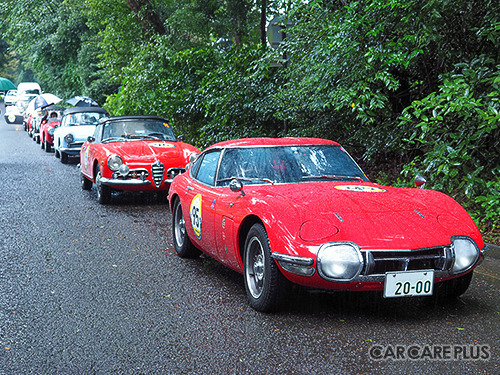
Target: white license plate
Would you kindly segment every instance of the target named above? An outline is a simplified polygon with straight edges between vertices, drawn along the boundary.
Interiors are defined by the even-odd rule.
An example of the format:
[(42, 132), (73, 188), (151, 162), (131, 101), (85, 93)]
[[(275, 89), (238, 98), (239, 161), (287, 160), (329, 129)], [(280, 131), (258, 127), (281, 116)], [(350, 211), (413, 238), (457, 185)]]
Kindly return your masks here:
[(387, 272), (385, 276), (384, 293), (384, 298), (419, 296), (433, 295), (434, 270), (426, 270), (424, 271), (414, 271), (392, 272)]

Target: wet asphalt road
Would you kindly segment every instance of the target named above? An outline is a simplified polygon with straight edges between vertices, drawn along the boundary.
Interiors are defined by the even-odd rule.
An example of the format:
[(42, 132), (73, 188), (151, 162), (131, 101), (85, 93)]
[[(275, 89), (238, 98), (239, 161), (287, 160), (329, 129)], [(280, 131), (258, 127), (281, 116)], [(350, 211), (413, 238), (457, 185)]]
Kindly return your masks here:
[[(499, 374), (500, 301), (499, 260), (488, 258), (476, 271), (471, 287), (464, 296), (457, 300), (437, 303), (419, 299), (387, 300), (372, 294), (324, 293), (300, 290), (292, 297), (285, 311), (268, 315), (256, 312), (247, 306), (242, 277), (210, 259), (182, 260), (174, 254), (171, 235), (171, 216), (165, 203), (148, 196), (123, 195), (115, 198), (110, 206), (101, 206), (96, 202), (95, 191), (82, 191), (79, 184), (79, 173), (76, 163), (65, 165), (30, 139), (20, 125), (7, 125), (1, 115), (0, 126), (0, 374), (341, 374), (421, 373), (461, 374)], [(439, 361), (421, 360), (377, 361), (369, 357), (369, 349), (375, 345), (489, 345), (491, 358), (486, 361), (443, 360)]]

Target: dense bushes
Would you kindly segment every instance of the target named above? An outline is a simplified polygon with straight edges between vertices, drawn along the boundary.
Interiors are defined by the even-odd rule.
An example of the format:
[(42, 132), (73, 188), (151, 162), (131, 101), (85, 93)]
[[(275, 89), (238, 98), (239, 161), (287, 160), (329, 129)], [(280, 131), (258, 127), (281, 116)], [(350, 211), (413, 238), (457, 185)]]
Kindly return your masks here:
[[(499, 76), (500, 4), (493, 0), (444, 0), (440, 1), (406, 0), (339, 1), (323, 0), (210, 0), (140, 0), (131, 5), (120, 0), (86, 0), (85, 7), (60, 0), (51, 0), (52, 7), (33, 0), (26, 0), (22, 6), (1, 0), (6, 17), (25, 16), (22, 23), (3, 28), (4, 37), (15, 45), (27, 68), (33, 69), (47, 89), (66, 97), (78, 90), (100, 99), (106, 97), (105, 107), (113, 114), (158, 114), (169, 118), (186, 139), (201, 147), (229, 138), (257, 136), (315, 136), (339, 140), (359, 160), (374, 180), (397, 185), (410, 185), (414, 174), (423, 173), (429, 179), (429, 186), (455, 196), (486, 229), (500, 225), (500, 183)], [(286, 29), (286, 38), (277, 51), (263, 44), (262, 19), (269, 19), (280, 13), (293, 26)], [(39, 29), (23, 35), (20, 27), (38, 14), (51, 11), (64, 23), (40, 22)]]

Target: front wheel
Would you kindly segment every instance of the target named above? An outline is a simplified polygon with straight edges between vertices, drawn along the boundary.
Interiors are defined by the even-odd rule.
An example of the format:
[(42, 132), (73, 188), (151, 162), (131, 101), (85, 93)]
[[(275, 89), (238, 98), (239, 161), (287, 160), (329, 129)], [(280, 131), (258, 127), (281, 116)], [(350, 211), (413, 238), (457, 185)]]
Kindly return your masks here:
[(270, 246), (268, 237), (264, 227), (260, 224), (254, 224), (251, 228), (246, 238), (244, 250), (244, 279), (247, 296), (250, 306), (258, 311), (265, 312), (275, 311), (282, 303), (286, 298), (288, 281), (281, 273), (271, 256)]
[(92, 186), (92, 181), (85, 177), (83, 173), (80, 174), (81, 178), (81, 186), (83, 190), (91, 190)]
[(60, 153), (60, 157), (61, 163), (66, 164), (68, 163), (68, 154), (65, 153), (61, 151)]
[(173, 210), (173, 217), (172, 224), (174, 245), (175, 253), (182, 258), (194, 258), (200, 255), (200, 251), (195, 247), (189, 238), (186, 232), (185, 220), (183, 216), (181, 204), (179, 199), (176, 199), (174, 203)]
[(100, 204), (108, 204), (111, 198), (111, 191), (109, 187), (102, 184), (101, 181), (101, 176), (102, 178), (100, 171), (98, 171), (96, 177), (95, 184), (96, 182), (97, 199)]

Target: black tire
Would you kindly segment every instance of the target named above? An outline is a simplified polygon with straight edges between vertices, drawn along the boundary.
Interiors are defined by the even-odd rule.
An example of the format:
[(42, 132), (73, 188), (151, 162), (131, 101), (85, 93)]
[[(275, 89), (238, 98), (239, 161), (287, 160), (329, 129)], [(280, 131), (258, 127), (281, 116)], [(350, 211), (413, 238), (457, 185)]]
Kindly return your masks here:
[(451, 299), (456, 298), (462, 295), (466, 292), (470, 285), (473, 274), (473, 270), (465, 275), (449, 280), (443, 282), (438, 285), (437, 292), (437, 296), (446, 298)]
[(271, 253), (269, 241), (266, 231), (262, 224), (254, 224), (251, 228), (248, 234), (245, 242), (243, 262), (244, 268), (244, 282), (248, 300), (251, 307), (260, 312), (267, 312), (276, 311), (286, 299), (288, 290), (288, 280), (283, 276), (274, 260), (271, 257)]
[[(111, 196), (111, 190), (108, 186), (102, 185), (102, 184), (100, 180), (102, 176), (101, 175), (100, 171), (98, 171), (96, 177), (96, 183), (97, 199), (100, 204), (107, 204), (110, 202)], [(61, 155), (63, 154), (62, 152)]]
[(45, 149), (45, 143), (46, 142), (42, 141), (40, 142), (40, 146), (42, 150)]
[(51, 144), (47, 141), (44, 142), (45, 146), (44, 147), (46, 152), (48, 153), (52, 151)]
[(174, 247), (176, 253), (179, 257), (184, 258), (194, 258), (198, 257), (202, 252), (194, 246), (186, 232), (186, 228), (181, 205), (179, 199), (175, 199), (173, 207), (173, 213), (172, 224)]
[(60, 157), (61, 163), (66, 164), (68, 164), (69, 159), (68, 154), (65, 153), (61, 151), (60, 153)]
[(55, 157), (58, 158), (60, 158), (60, 155), (58, 150), (56, 149), (54, 149), (55, 153)]
[(92, 181), (85, 177), (83, 173), (80, 174), (81, 178), (81, 186), (83, 190), (91, 190), (93, 183)]

